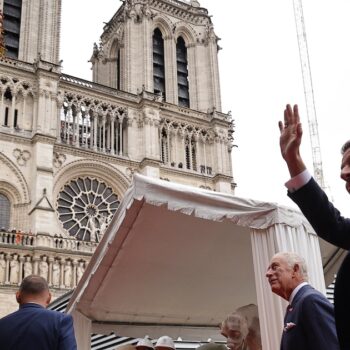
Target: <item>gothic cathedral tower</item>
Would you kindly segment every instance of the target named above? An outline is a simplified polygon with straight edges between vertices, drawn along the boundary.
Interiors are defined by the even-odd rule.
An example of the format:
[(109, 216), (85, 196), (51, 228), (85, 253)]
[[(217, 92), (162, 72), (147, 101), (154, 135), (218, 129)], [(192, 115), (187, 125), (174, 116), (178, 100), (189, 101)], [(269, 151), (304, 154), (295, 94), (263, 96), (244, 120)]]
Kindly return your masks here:
[(0, 59), (0, 316), (16, 308), (13, 294), (23, 277), (34, 272), (47, 278), (54, 295), (59, 296), (75, 287), (128, 187), (135, 172), (173, 182), (229, 193), (234, 191), (231, 158), (233, 123), (231, 116), (221, 112), (217, 37), (207, 10), (200, 7), (198, 1), (162, 0), (124, 0), (121, 6), (104, 28), (99, 45), (95, 44), (91, 59), (94, 79), (87, 81), (62, 73), (59, 58), (61, 0), (0, 0), (3, 17), (5, 56)]

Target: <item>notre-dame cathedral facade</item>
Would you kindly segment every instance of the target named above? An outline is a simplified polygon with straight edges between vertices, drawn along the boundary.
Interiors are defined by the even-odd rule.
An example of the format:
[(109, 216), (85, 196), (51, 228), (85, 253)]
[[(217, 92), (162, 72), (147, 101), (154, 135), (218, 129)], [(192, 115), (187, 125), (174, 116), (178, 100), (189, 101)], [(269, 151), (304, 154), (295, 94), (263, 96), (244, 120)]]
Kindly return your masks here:
[(94, 250), (130, 183), (135, 172), (165, 180), (227, 193), (234, 191), (231, 157), (233, 122), (230, 115), (222, 113), (218, 67), (218, 38), (207, 10), (200, 7), (199, 1), (161, 0), (125, 0), (104, 28), (99, 43), (94, 45), (91, 57), (93, 75), (91, 82), (62, 73), (60, 62), (60, 30), (61, 0), (0, 0), (3, 17), (2, 23), (5, 52), (0, 61), (0, 316), (17, 308), (14, 293), (24, 276), (35, 273), (48, 279), (54, 296), (59, 296), (76, 286)]

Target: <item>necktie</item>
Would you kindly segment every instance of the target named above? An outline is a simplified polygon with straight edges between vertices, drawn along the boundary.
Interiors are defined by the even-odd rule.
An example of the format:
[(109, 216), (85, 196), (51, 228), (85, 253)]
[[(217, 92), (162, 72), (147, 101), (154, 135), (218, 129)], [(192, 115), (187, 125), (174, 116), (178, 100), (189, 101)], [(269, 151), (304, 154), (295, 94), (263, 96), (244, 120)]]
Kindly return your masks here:
[(289, 303), (288, 305), (285, 312), (284, 321), (285, 322), (289, 312), (292, 310), (292, 307)]

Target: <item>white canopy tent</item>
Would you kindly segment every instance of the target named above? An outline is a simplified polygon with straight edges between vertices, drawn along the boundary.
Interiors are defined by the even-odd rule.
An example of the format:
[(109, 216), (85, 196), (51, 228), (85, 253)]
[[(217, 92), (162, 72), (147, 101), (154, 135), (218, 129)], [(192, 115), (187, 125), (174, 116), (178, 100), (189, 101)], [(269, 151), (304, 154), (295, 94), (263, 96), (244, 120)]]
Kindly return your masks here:
[(253, 303), (258, 305), (263, 349), (278, 349), (283, 325), (284, 305), (280, 298), (272, 294), (265, 276), (267, 266), (272, 255), (279, 251), (293, 250), (302, 255), (308, 262), (310, 283), (324, 293), (325, 289), (318, 239), (305, 219), (298, 211), (271, 203), (259, 202), (146, 177), (135, 174), (133, 183), (127, 192), (83, 276), (73, 294), (66, 311), (73, 314), (79, 349), (89, 349), (90, 332), (109, 333), (113, 331), (120, 335), (134, 337), (142, 337), (146, 334), (154, 338), (166, 334), (175, 338), (180, 337), (185, 340), (222, 340), (217, 327), (227, 315), (241, 306)]

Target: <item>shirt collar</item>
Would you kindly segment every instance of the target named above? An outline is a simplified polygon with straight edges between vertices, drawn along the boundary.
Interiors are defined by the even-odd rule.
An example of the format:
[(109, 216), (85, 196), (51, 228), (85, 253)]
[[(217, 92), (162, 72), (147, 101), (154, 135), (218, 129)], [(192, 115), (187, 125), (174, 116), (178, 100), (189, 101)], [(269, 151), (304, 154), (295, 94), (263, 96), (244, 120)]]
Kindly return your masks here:
[(289, 299), (289, 304), (292, 304), (292, 302), (295, 296), (298, 292), (303, 286), (308, 285), (308, 283), (307, 282), (303, 282), (299, 284), (292, 292)]
[(43, 306), (37, 303), (33, 302), (29, 302), (25, 303), (19, 306), (20, 309), (25, 308), (31, 307), (44, 308)]

